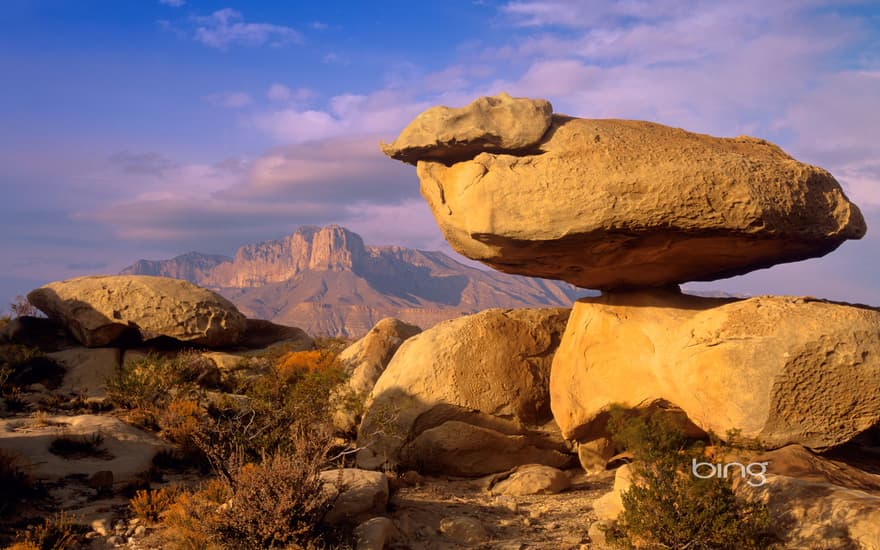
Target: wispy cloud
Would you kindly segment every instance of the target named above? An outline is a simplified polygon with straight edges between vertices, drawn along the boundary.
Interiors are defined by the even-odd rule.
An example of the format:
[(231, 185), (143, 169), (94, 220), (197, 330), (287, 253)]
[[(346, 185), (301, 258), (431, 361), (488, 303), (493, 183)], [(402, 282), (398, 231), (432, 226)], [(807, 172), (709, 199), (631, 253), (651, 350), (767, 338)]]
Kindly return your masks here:
[(252, 99), (250, 95), (244, 92), (219, 92), (205, 96), (204, 98), (207, 102), (217, 106), (229, 108), (238, 108), (246, 106), (252, 103)]
[(193, 32), (194, 39), (207, 46), (220, 49), (225, 49), (234, 45), (257, 46), (267, 44), (273, 46), (280, 46), (292, 43), (300, 43), (304, 40), (302, 34), (291, 27), (263, 22), (247, 22), (241, 13), (231, 8), (226, 8), (214, 12), (207, 16), (194, 16), (192, 20), (196, 26)]
[(275, 83), (270, 86), (266, 93), (266, 97), (272, 101), (281, 102), (286, 102), (290, 101), (295, 102), (306, 101), (316, 96), (316, 93), (312, 90), (304, 87), (293, 89), (283, 84)]

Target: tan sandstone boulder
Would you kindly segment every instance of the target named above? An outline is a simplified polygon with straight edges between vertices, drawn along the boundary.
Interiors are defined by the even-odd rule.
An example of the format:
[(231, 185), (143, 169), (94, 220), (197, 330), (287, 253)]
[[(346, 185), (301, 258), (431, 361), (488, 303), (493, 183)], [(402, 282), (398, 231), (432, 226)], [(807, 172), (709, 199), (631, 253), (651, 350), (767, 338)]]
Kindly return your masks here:
[(541, 494), (557, 494), (571, 487), (571, 481), (568, 475), (559, 469), (544, 465), (536, 464), (530, 464), (517, 467), (500, 479), (495, 479), (489, 489), (492, 494), (499, 495), (517, 496)]
[(363, 337), (342, 351), (338, 357), (339, 361), (351, 376), (348, 382), (349, 387), (354, 391), (369, 393), (399, 347), (405, 340), (421, 332), (421, 328), (393, 318), (386, 318), (381, 320)]
[(761, 297), (739, 300), (694, 297), (673, 292), (646, 291), (612, 294), (577, 300), (552, 366), (550, 387), (553, 415), (566, 437), (585, 442), (604, 435), (605, 413), (613, 402), (637, 408), (664, 401), (680, 408), (696, 426), (724, 437), (730, 429), (741, 430), (741, 437), (756, 438), (769, 448), (798, 443), (816, 449), (844, 443), (880, 421), (880, 310), (805, 298), (783, 297)]
[(346, 468), (339, 470), (325, 470), (318, 475), (323, 483), (323, 490), (328, 499), (332, 500), (332, 506), (323, 519), (323, 523), (330, 524), (350, 523), (356, 524), (385, 512), (389, 496), (389, 489), (388, 478), (381, 472), (370, 471), (353, 468)]
[(551, 125), (552, 107), (548, 101), (540, 99), (514, 98), (505, 93), (492, 97), (482, 97), (463, 108), (433, 107), (422, 113), (405, 128), (393, 143), (380, 146), (384, 153), (393, 158), (413, 164), (421, 160), (431, 159), (443, 162), (469, 159), (484, 151), (500, 152), (525, 150), (537, 144)]
[(357, 400), (364, 398), (369, 394), (396, 351), (405, 340), (421, 332), (421, 328), (393, 318), (386, 318), (381, 320), (364, 336), (341, 352), (337, 359), (350, 376), (343, 390), (336, 392), (334, 402), (335, 409), (333, 418), (335, 427), (344, 432), (353, 430), (360, 419), (347, 403), (350, 398)]
[(441, 323), (405, 341), (373, 389), (358, 435), (358, 445), (365, 448), (358, 456), (358, 466), (369, 468), (397, 465), (451, 475), (476, 476), (504, 471), (521, 464), (538, 463), (564, 468), (572, 461), (550, 415), (548, 383), (551, 359), (569, 314), (567, 309), (533, 309), (511, 310), (493, 309)]
[(212, 347), (235, 345), (245, 332), (246, 320), (231, 302), (215, 293), (181, 280), (153, 276), (125, 275), (121, 276), (88, 276), (48, 284), (31, 292), (27, 297), (30, 302), (49, 316), (62, 322), (81, 343), (89, 347), (104, 347), (128, 335), (149, 339), (163, 336), (190, 343)]
[(848, 488), (818, 481), (811, 481), (783, 475), (768, 475), (765, 484), (755, 488), (743, 483), (736, 488), (738, 493), (752, 498), (756, 497), (766, 503), (772, 519), (770, 528), (784, 543), (785, 548), (871, 549), (880, 549), (880, 493)]
[[(447, 148), (454, 160), (441, 156), (443, 145), (433, 145), (424, 155), (414, 151), (423, 194), (447, 240), (457, 252), (507, 273), (563, 280), (585, 288), (620, 289), (724, 278), (777, 264), (826, 255), (847, 239), (861, 238), (867, 230), (862, 216), (828, 171), (796, 161), (774, 144), (752, 137), (718, 138), (642, 121), (577, 119), (554, 114), (551, 127), (528, 152), (509, 150), (474, 153), (467, 159), (451, 145)], [(494, 121), (476, 119), (489, 132)], [(446, 127), (424, 126), (442, 136)]]

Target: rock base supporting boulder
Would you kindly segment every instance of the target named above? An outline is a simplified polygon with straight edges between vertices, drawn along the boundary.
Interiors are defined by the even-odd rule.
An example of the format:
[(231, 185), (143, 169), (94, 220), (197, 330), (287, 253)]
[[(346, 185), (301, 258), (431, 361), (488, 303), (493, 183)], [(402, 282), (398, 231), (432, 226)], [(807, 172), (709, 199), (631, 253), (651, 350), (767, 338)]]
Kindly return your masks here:
[(741, 437), (756, 438), (771, 449), (795, 442), (815, 449), (843, 444), (880, 421), (880, 311), (870, 308), (827, 302), (809, 298), (762, 297), (740, 300), (701, 298), (667, 290), (609, 294), (577, 301), (554, 361), (550, 381), (551, 403), (556, 420), (565, 437), (585, 442), (603, 436), (606, 413), (613, 402), (639, 408), (663, 401), (679, 407), (696, 426), (725, 438), (729, 430), (739, 430)]

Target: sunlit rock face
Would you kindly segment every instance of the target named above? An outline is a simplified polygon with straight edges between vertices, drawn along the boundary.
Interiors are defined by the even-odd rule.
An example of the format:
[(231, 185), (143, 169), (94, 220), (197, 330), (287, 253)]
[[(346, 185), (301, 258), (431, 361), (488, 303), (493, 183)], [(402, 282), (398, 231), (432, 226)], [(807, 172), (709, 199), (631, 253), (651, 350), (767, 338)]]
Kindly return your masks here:
[[(578, 286), (603, 290), (659, 286), (728, 277), (777, 264), (821, 256), (837, 248), (844, 240), (862, 237), (867, 229), (859, 209), (849, 201), (834, 178), (824, 169), (798, 162), (772, 143), (751, 137), (719, 138), (642, 121), (578, 119), (554, 114), (541, 138), (533, 142), (520, 141), (508, 149), (500, 138), (487, 146), (482, 134), (498, 135), (497, 127), (508, 125), (508, 112), (483, 108), (491, 98), (482, 98), (445, 119), (432, 109), (419, 116), (386, 151), (390, 156), (417, 163), (422, 192), (447, 240), (457, 252), (507, 273), (564, 280)], [(459, 129), (459, 118), (483, 126)], [(433, 144), (422, 135), (431, 128), (438, 134)], [(539, 127), (533, 116), (525, 118), (527, 128)]]

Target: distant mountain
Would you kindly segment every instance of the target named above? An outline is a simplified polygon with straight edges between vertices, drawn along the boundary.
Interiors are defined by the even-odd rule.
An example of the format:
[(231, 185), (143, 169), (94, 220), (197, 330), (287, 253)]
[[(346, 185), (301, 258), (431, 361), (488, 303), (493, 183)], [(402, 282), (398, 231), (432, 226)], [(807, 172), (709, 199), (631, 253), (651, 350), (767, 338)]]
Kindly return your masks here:
[(213, 289), (230, 299), (247, 315), (299, 327), (314, 335), (360, 336), (382, 318), (390, 316), (427, 328), (443, 320), (493, 307), (569, 307), (576, 298), (591, 293), (563, 282), (529, 278), (479, 270), (459, 263), (443, 253), (410, 249), (397, 246), (365, 246), (360, 236), (341, 226), (320, 227), (305, 226), (286, 238), (240, 247), (233, 258), (191, 252), (169, 260), (139, 260), (124, 270), (123, 274), (156, 275), (184, 279), (201, 286)]

